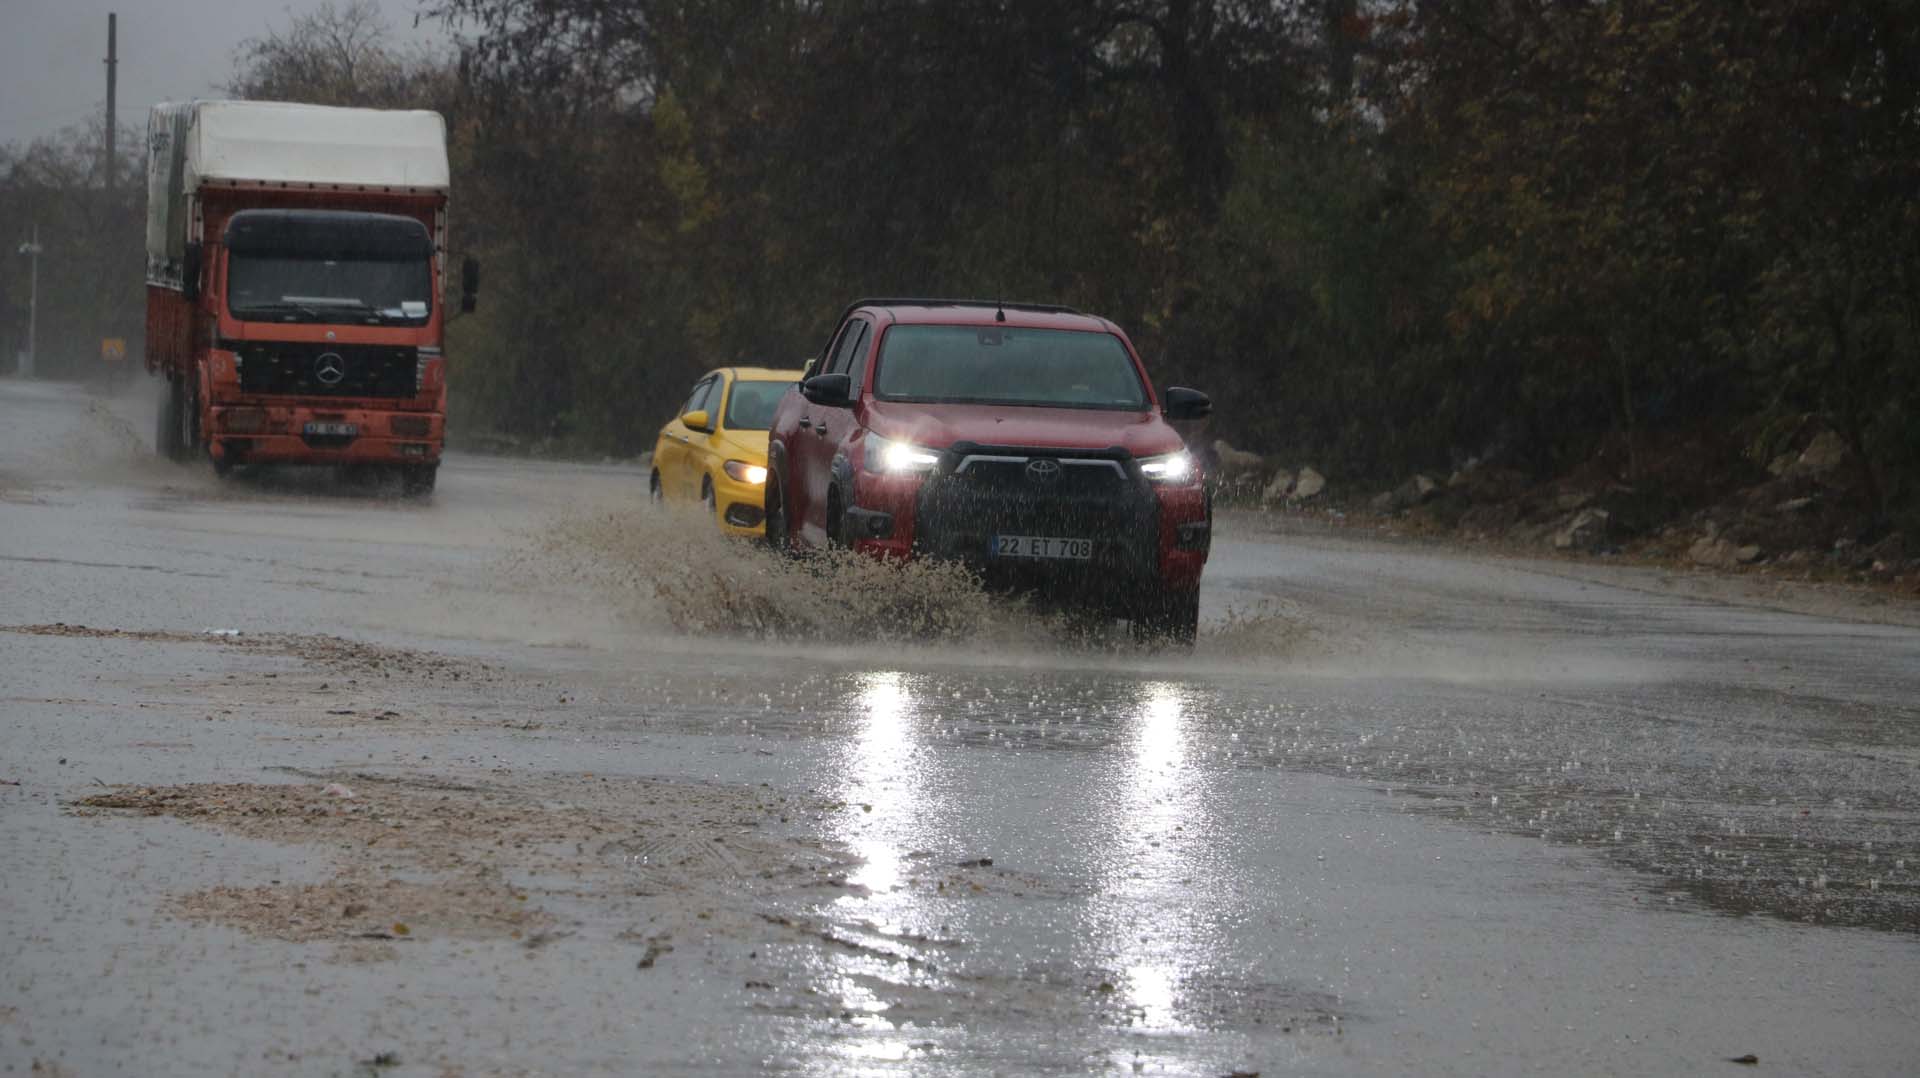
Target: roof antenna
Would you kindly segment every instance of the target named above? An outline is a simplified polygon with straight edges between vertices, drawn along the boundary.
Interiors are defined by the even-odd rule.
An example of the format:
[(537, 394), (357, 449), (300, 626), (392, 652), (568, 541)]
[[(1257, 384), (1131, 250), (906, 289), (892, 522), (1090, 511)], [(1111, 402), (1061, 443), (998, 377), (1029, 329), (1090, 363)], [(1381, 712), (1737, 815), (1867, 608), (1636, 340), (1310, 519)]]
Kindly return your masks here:
[(1007, 320), (1004, 310), (1004, 299), (996, 301), (996, 321), (1003, 323)]

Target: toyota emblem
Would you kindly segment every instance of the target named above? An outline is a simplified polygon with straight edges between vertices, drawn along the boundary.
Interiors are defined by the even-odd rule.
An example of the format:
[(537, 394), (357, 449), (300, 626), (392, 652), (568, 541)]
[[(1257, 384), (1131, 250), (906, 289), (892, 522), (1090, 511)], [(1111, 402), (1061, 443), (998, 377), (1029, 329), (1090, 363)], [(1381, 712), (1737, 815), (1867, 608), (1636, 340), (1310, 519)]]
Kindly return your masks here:
[(322, 384), (328, 387), (338, 386), (346, 377), (346, 367), (343, 357), (336, 353), (329, 352), (319, 356), (314, 362), (314, 376)]
[(1029, 481), (1036, 483), (1051, 483), (1059, 478), (1062, 470), (1060, 463), (1048, 457), (1030, 460), (1026, 467), (1026, 475)]

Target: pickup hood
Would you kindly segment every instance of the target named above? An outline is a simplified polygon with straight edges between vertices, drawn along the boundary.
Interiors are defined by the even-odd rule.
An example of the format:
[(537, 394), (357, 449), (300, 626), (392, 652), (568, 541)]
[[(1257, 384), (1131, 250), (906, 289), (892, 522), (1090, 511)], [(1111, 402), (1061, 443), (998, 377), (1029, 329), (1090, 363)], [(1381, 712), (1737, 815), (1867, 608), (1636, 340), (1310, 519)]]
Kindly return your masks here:
[(884, 438), (908, 441), (929, 449), (941, 450), (962, 441), (985, 445), (1098, 450), (1119, 446), (1138, 458), (1179, 451), (1184, 446), (1181, 438), (1157, 411), (1144, 413), (1106, 410), (982, 405), (926, 404), (874, 401), (869, 407), (865, 425)]

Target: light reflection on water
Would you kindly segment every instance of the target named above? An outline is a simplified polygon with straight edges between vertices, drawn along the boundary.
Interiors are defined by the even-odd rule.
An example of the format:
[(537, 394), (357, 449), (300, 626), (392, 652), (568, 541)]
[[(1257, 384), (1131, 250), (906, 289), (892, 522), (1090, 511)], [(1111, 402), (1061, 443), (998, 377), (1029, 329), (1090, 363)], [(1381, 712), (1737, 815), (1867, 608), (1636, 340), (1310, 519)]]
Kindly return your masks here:
[[(835, 797), (846, 805), (833, 817), (832, 833), (861, 863), (846, 877), (851, 890), (833, 901), (840, 932), (858, 937), (862, 925), (890, 936), (915, 930), (914, 915), (921, 912), (909, 882), (912, 851), (929, 842), (925, 814), (933, 809), (927, 753), (920, 729), (921, 715), (913, 676), (897, 672), (872, 672), (860, 676), (852, 701), (856, 725), (836, 778)], [(898, 1035), (902, 1024), (887, 1016), (891, 1006), (872, 987), (898, 973), (868, 956), (832, 955), (820, 972), (819, 989), (846, 1012), (842, 1022), (825, 1038), (812, 1042), (804, 1059), (804, 1071), (837, 1076), (896, 1072), (894, 1066), (922, 1055), (925, 1032), (918, 1044)], [(911, 949), (889, 940), (889, 950)]]
[[(877, 672), (866, 675), (858, 696), (863, 717), (849, 757), (843, 799), (861, 808), (845, 817), (852, 822), (840, 837), (862, 860), (862, 865), (847, 881), (881, 895), (904, 887), (906, 858), (924, 797), (924, 765), (915, 733), (917, 705), (907, 676), (896, 672)], [(841, 901), (859, 901), (857, 895)]]
[[(1100, 734), (1097, 756), (1042, 754), (1003, 773), (1023, 777), (994, 792), (1016, 797), (1022, 781), (1085, 783), (1069, 828), (1087, 827), (1086, 841), (1063, 847), (1041, 838), (1004, 848), (1011, 864), (1088, 887), (1052, 928), (1037, 924), (1036, 947), (1017, 959), (1026, 977), (1045, 979), (1061, 968), (1104, 969), (1103, 977), (1080, 988), (1108, 1020), (1147, 1034), (1185, 1033), (1196, 1029), (1189, 986), (1211, 975), (1224, 956), (1216, 895), (1207, 890), (1208, 843), (1218, 840), (1210, 815), (1206, 768), (1193, 726), (1197, 711), (1192, 688), (1169, 682), (1142, 682), (1102, 696), (1068, 718), (1043, 713), (1020, 715), (1008, 730), (1029, 744), (1083, 745), (1088, 731)], [(851, 1014), (841, 1031), (869, 1034), (816, 1041), (822, 1073), (857, 1073), (899, 1057), (900, 1035), (919, 1047), (934, 1032), (919, 1002), (896, 1010), (874, 986), (888, 980), (936, 992), (952, 988), (944, 969), (953, 954), (919, 952), (908, 938), (917, 933), (946, 936), (951, 904), (993, 901), (930, 891), (932, 879), (951, 873), (954, 856), (976, 852), (969, 820), (984, 810), (953, 786), (955, 741), (940, 742), (940, 721), (951, 700), (937, 675), (873, 671), (856, 677), (849, 699), (850, 737), (835, 762), (834, 798), (845, 806), (830, 817), (831, 834), (861, 861), (846, 878), (851, 890), (830, 900), (838, 930), (894, 952), (918, 953), (931, 964), (911, 971), (894, 966), (871, 968), (872, 958), (835, 954), (819, 972), (819, 986)], [(963, 754), (980, 753), (984, 743), (961, 742)]]
[(1126, 1010), (1135, 1026), (1158, 1031), (1177, 1031), (1186, 1027), (1180, 1014), (1180, 981), (1214, 950), (1207, 922), (1193, 907), (1198, 866), (1190, 850), (1205, 838), (1206, 819), (1203, 802), (1193, 784), (1196, 774), (1189, 761), (1189, 714), (1180, 686), (1158, 682), (1143, 684), (1117, 775), (1116, 848), (1132, 850), (1131, 855), (1110, 861), (1102, 889), (1107, 898), (1096, 917), (1121, 969)]

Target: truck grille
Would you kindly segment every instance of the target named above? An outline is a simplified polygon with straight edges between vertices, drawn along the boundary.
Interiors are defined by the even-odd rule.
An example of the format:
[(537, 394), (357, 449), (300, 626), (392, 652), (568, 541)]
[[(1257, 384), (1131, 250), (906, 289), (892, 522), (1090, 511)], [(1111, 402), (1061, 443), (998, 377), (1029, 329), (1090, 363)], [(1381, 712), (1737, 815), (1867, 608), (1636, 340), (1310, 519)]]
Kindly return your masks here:
[(235, 346), (242, 392), (259, 394), (331, 397), (397, 398), (413, 397), (417, 391), (417, 349), (408, 346), (275, 342), (245, 342)]

